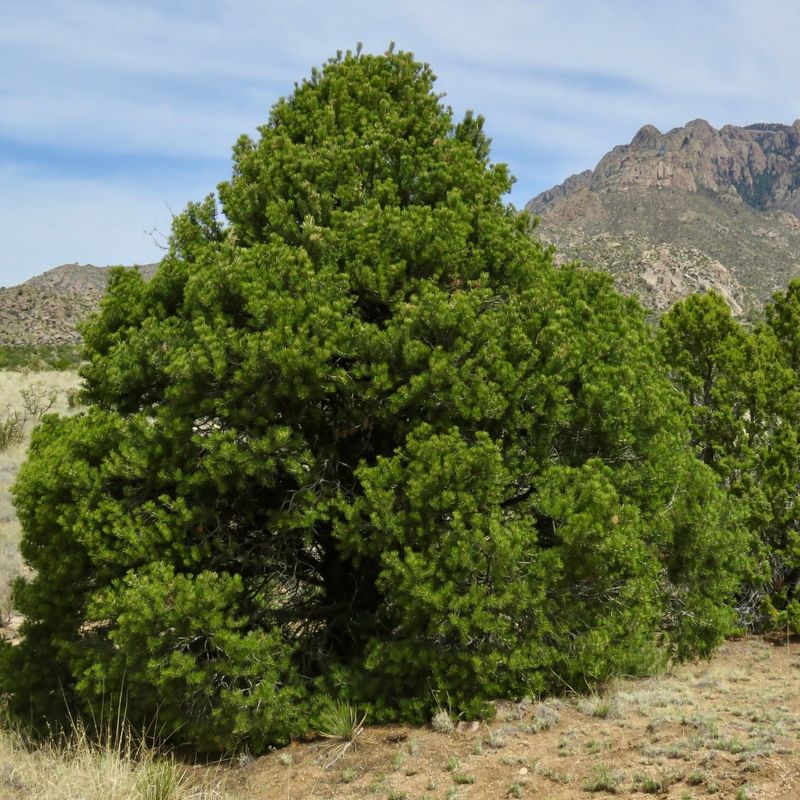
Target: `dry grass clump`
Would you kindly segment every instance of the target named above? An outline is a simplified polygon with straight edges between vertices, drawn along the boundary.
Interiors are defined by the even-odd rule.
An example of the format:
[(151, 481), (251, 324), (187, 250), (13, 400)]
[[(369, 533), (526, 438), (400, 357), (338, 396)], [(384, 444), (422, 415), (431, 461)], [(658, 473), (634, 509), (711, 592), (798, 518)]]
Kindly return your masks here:
[(533, 719), (529, 728), (530, 732), (535, 733), (548, 730), (560, 721), (559, 704), (556, 700), (549, 702), (540, 702), (534, 707), (533, 714)]
[(455, 726), (451, 716), (447, 710), (441, 708), (436, 711), (431, 720), (431, 726), (434, 731), (438, 733), (449, 735), (453, 733)]
[(578, 702), (578, 709), (585, 715), (601, 719), (606, 719), (617, 716), (620, 712), (619, 705), (616, 697), (607, 691), (602, 693), (594, 693), (582, 698)]
[(81, 728), (67, 739), (56, 738), (31, 746), (19, 733), (0, 728), (0, 796), (6, 800), (233, 800), (217, 780), (200, 786), (192, 777), (190, 769), (167, 757), (159, 757), (153, 750), (135, 742), (135, 737), (126, 736), (116, 743), (94, 743)]

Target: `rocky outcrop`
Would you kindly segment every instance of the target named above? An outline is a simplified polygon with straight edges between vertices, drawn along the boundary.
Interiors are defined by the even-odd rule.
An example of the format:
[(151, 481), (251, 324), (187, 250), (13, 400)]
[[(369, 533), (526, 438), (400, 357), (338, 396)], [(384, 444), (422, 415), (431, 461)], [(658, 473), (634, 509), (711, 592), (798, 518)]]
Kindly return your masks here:
[[(581, 258), (615, 274), (621, 290), (638, 293), (656, 310), (696, 289), (715, 288), (723, 294), (738, 315), (758, 307), (800, 270), (800, 119), (791, 125), (761, 124), (742, 127), (727, 125), (718, 130), (700, 118), (663, 134), (651, 124), (640, 128), (629, 144), (615, 147), (594, 167), (535, 197), (526, 207), (541, 218), (538, 236), (562, 250), (567, 258)], [(621, 251), (631, 260), (623, 270), (618, 262)]]
[[(46, 291), (64, 291), (82, 293), (95, 293), (104, 294), (108, 284), (110, 268), (106, 267), (98, 267), (90, 264), (84, 265), (76, 263), (71, 263), (58, 266), (28, 280), (23, 285)], [(127, 269), (134, 269), (140, 272), (146, 280), (153, 276), (158, 264), (148, 264), (146, 265), (135, 265)]]
[(529, 205), (531, 210), (538, 212), (583, 188), (593, 191), (606, 191), (626, 187), (649, 188), (670, 188), (692, 193), (702, 189), (735, 195), (751, 206), (760, 210), (786, 209), (794, 213), (800, 212), (800, 119), (790, 125), (754, 125), (743, 127), (727, 125), (717, 131), (705, 120), (698, 119), (663, 134), (651, 125), (645, 125), (635, 135), (629, 145), (618, 146), (604, 156), (595, 168), (570, 177), (562, 184), (537, 196)]

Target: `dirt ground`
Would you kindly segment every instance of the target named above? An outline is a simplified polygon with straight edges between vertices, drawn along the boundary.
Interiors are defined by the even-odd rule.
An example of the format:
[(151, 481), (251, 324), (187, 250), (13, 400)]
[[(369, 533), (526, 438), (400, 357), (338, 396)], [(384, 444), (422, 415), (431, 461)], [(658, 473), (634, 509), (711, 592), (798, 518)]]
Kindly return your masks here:
[(352, 748), (331, 766), (332, 752), (324, 741), (295, 745), (229, 769), (226, 784), (244, 800), (310, 800), (372, 798), (379, 800), (485, 800), (508, 797), (547, 800), (644, 797), (695, 798), (795, 800), (800, 797), (800, 644), (749, 639), (730, 642), (710, 661), (683, 665), (658, 678), (618, 682), (603, 694), (585, 698), (537, 701), (501, 705), (492, 723), (459, 723), (451, 734), (436, 733), (429, 727), (367, 727)]

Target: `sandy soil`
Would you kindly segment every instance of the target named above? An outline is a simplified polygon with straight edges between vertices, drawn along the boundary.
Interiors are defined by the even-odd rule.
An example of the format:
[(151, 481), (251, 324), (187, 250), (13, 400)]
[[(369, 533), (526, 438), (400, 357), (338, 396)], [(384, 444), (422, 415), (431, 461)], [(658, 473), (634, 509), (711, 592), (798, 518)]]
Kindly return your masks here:
[(706, 798), (793, 800), (800, 797), (800, 644), (750, 639), (730, 642), (710, 661), (683, 665), (668, 674), (651, 679), (619, 682), (600, 696), (501, 705), (492, 723), (461, 723), (450, 736), (427, 729), (398, 726), (367, 728), (339, 761), (330, 766), (331, 752), (325, 741), (298, 744), (229, 769), (227, 784), (245, 800), (403, 799), (480, 800), (510, 797), (562, 800), (570, 798), (642, 797), (648, 794), (671, 798)]

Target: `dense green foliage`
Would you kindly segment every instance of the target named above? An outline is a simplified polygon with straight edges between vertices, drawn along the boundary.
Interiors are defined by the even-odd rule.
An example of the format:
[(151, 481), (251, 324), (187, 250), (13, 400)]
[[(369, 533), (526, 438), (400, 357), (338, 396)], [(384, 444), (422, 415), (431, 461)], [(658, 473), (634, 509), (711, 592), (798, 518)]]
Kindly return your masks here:
[(315, 720), (322, 691), (370, 705), (372, 718), (425, 715), (445, 695), (456, 710), (476, 711), (493, 697), (514, 697), (651, 669), (668, 657), (707, 652), (732, 628), (732, 600), (749, 545), (713, 470), (694, 457), (682, 397), (668, 382), (638, 302), (615, 294), (609, 278), (573, 267), (554, 269), (548, 252), (528, 236), (527, 219), (501, 202), (511, 183), (505, 166), (492, 164), (481, 118), (469, 115), (456, 124), (433, 90), (433, 74), (407, 54), (349, 55), (330, 62), (275, 106), (257, 141), (244, 137), (235, 145), (233, 178), (218, 188), (224, 218), (211, 197), (176, 218), (169, 251), (149, 284), (134, 271), (116, 271), (100, 313), (85, 327), (85, 413), (68, 419), (48, 417), (37, 431), (14, 492), (24, 531), (23, 552), (35, 575), (17, 588), (17, 603), (27, 616), (21, 645), (3, 655), (2, 679), (18, 714), (51, 722), (123, 692), (128, 717), (202, 749), (218, 750), (246, 739), (255, 749), (303, 730)]
[(777, 293), (766, 311), (766, 320), (749, 330), (736, 321), (723, 297), (713, 293), (692, 296), (674, 306), (661, 321), (658, 340), (676, 386), (685, 393), (690, 407), (694, 444), (700, 458), (717, 473), (720, 485), (735, 499), (748, 528), (756, 535), (757, 559), (739, 600), (743, 621), (755, 627), (788, 626), (800, 633), (800, 604), (797, 589), (800, 574), (800, 282), (795, 280), (785, 293)]

